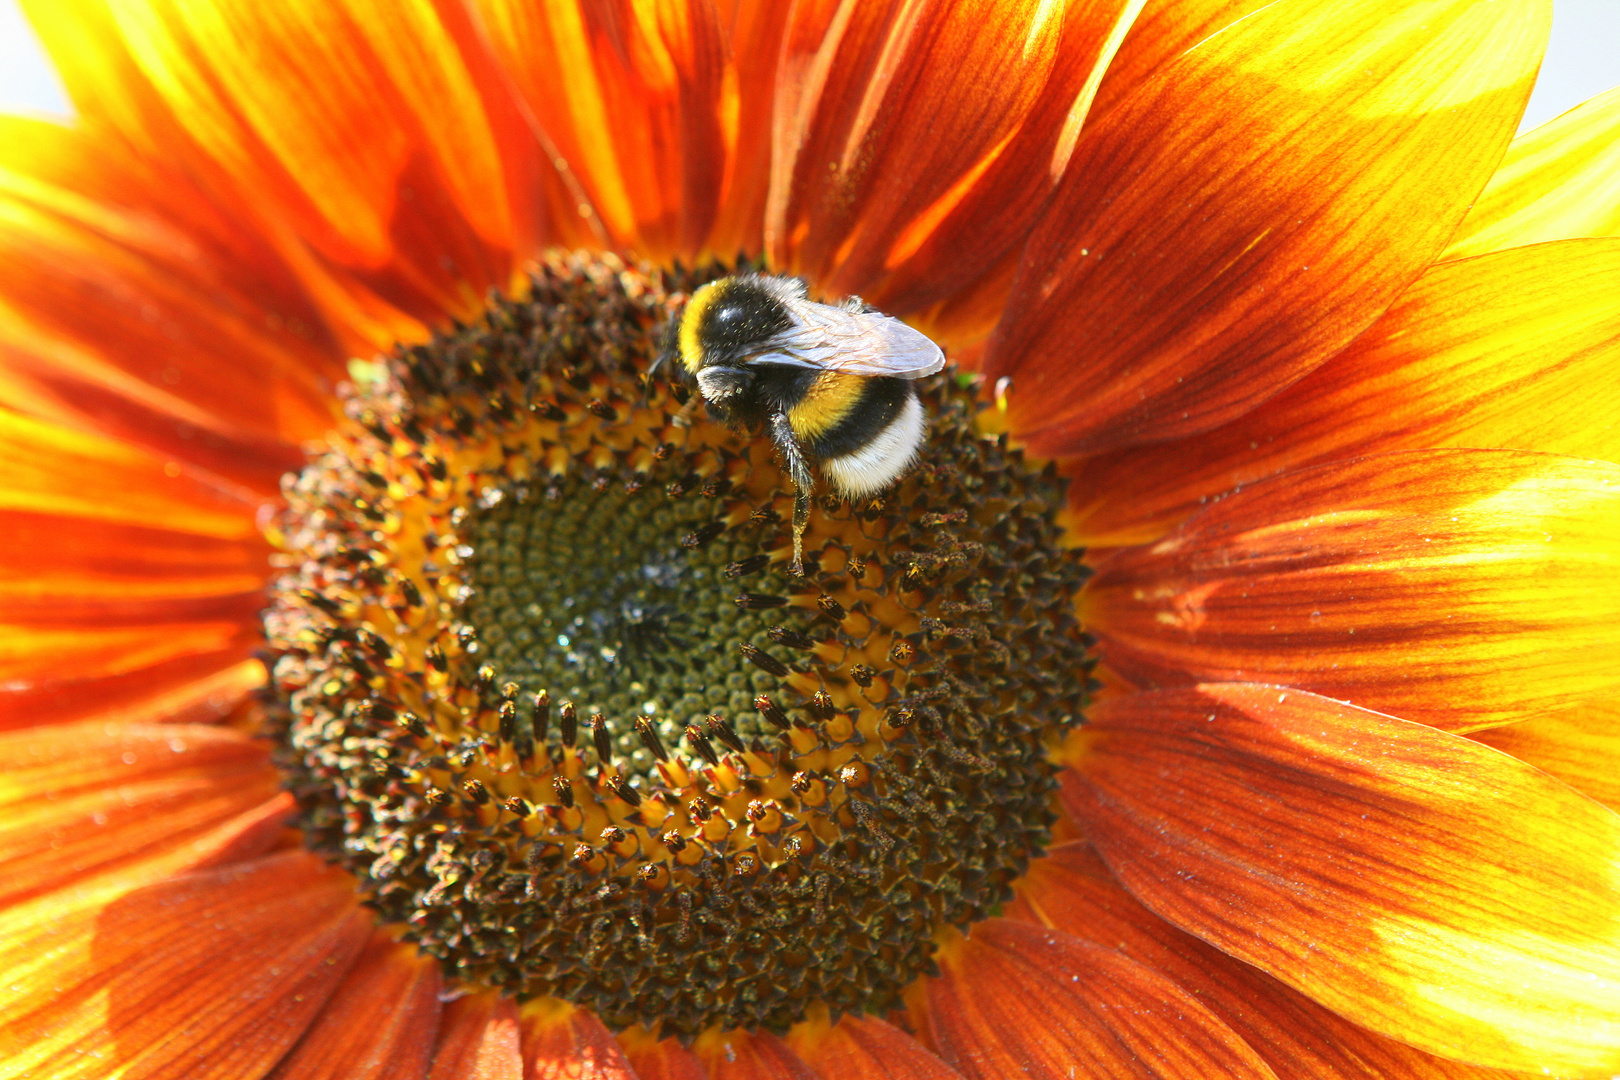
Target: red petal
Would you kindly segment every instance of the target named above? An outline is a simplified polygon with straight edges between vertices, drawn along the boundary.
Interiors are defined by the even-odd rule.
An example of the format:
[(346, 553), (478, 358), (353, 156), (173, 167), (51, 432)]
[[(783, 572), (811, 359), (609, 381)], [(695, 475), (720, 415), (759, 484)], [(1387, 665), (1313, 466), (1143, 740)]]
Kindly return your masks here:
[(994, 917), (973, 927), (972, 936), (956, 954), (943, 956), (943, 976), (926, 982), (931, 1033), (942, 1057), (970, 1080), (1002, 1080), (1013, 1075), (1043, 1078), (1102, 1077), (1273, 1078), (1272, 1072), (1242, 1040), (1194, 998), (1162, 976), (1116, 952), (1061, 934)]
[(688, 0), (666, 4), (552, 2), (541, 4), (478, 0), (476, 7), (508, 74), (555, 152), (567, 162), (609, 242), (658, 259), (691, 258), (707, 249), (722, 208), (732, 197), (755, 212), (749, 232), (732, 236), (758, 251), (758, 209), (763, 197), (762, 152), (776, 55), (782, 5), (742, 5), (729, 29), (743, 34), (733, 50), (716, 5)]
[(493, 991), (462, 996), (444, 1008), (429, 1080), (521, 1080), (523, 1071), (516, 1002)]
[(1595, 701), (1554, 715), (1533, 718), (1519, 723), (1474, 733), (1469, 737), (1510, 754), (1549, 773), (1611, 809), (1620, 810), (1620, 773), (1614, 766), (1620, 759), (1620, 704), (1612, 699)]
[(1465, 738), (1290, 689), (1246, 684), (1207, 684), (1194, 689), (1136, 695), (1091, 710), (1069, 804), (1117, 878), (1154, 912), (1241, 960), (1253, 964), (1356, 1023), (1436, 1054), (1500, 1068), (1584, 1072), (1620, 1066), (1620, 877), (1620, 817), (1536, 769)]
[(1103, 563), (1082, 597), (1082, 611), (1105, 663), (1138, 687), (1187, 685), (1201, 680), (1255, 680), (1283, 683), (1456, 731), (1491, 726), (1581, 704), (1620, 685), (1620, 574), (1620, 466), (1549, 455), (1504, 451), (1440, 450), (1390, 454), (1309, 469), (1268, 480), (1212, 505), (1158, 545), (1125, 551)]
[(524, 1080), (638, 1080), (621, 1048), (601, 1022), (592, 1013), (554, 999), (542, 999), (526, 1004), (521, 1015), (521, 1046), (525, 1069)]
[(1429, 1055), (1355, 1025), (1257, 969), (1236, 960), (1152, 914), (1119, 885), (1087, 842), (1062, 844), (1034, 863), (1020, 885), (1020, 899), (1008, 908), (1013, 917), (1035, 921), (1106, 948), (1112, 948), (1175, 981), (1216, 1014), (1264, 1058), (1278, 1076), (1299, 1080), (1414, 1080), (1419, 1077), (1452, 1080), (1482, 1080), (1510, 1075)]
[(117, 726), (98, 722), (0, 734), (0, 862), (7, 870), (0, 882), (0, 904), (8, 905), (101, 873), (182, 850), (228, 826), (244, 829), (249, 819), (283, 822), (292, 809), (263, 743), (234, 731), (198, 726)]
[(1620, 459), (1620, 429), (1610, 419), (1620, 407), (1620, 310), (1614, 302), (1614, 282), (1620, 279), (1620, 240), (1598, 239), (1539, 245), (1430, 268), (1358, 341), (1259, 409), (1194, 439), (1109, 453), (1074, 465), (1070, 525), (1078, 542), (1090, 544), (1151, 542), (1212, 497), (1285, 470), (1358, 454), (1446, 446), (1528, 449), (1610, 460)]
[(190, 873), (135, 890), (108, 904), (69, 893), (47, 905), (26, 905), (3, 916), (0, 957), (10, 992), (0, 1003), (0, 1058), (18, 1075), (90, 1080), (112, 1074), (230, 1080), (263, 1075), (308, 1028), (366, 940), (371, 919), (356, 907), (351, 881), (306, 852), (289, 852), (220, 869)]
[(932, 1054), (910, 1035), (875, 1017), (844, 1015), (835, 1026), (808, 1025), (802, 1033), (795, 1030), (791, 1043), (801, 1059), (823, 1080), (961, 1080), (961, 1075)]
[(1162, 69), (1080, 137), (1065, 183), (1029, 242), (1016, 284), (984, 365), (989, 378), (1013, 377), (1011, 427), (1041, 455), (1087, 453), (1195, 434), (1241, 415), (1319, 365), (1361, 333), (1438, 253), (1506, 148), (1530, 87), (1545, 38), (1549, 5), (1538, 0), (1482, 5), (1467, 0), (1393, 9), (1383, 0), (1280, 0), (1205, 41)]
[(396, 943), (391, 932), (378, 929), (304, 1037), (271, 1074), (271, 1080), (409, 1080), (426, 1076), (440, 1015), (438, 961), (418, 955), (414, 947)]
[[(1032, 1), (988, 6), (942, 0), (892, 9), (879, 5), (799, 4), (788, 27), (777, 108), (777, 157), (766, 224), (773, 264), (807, 276), (832, 296), (858, 293), (888, 311), (910, 312), (951, 297), (1022, 242), (1063, 170), (1074, 137), (1065, 122), (1079, 123), (1096, 85), (1090, 79), (1114, 45), (1115, 28), (1133, 12), (1128, 0), (1088, 0), (1060, 8)], [(996, 72), (993, 78), (962, 78), (962, 72)]]

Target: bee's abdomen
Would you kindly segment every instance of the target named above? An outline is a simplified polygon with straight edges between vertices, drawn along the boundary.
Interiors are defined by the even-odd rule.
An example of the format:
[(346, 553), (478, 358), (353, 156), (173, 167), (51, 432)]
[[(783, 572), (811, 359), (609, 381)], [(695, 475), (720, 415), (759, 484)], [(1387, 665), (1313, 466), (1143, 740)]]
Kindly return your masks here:
[(911, 464), (927, 430), (923, 412), (911, 381), (823, 372), (789, 411), (789, 423), (802, 444), (841, 496), (858, 498), (877, 493), (891, 485)]

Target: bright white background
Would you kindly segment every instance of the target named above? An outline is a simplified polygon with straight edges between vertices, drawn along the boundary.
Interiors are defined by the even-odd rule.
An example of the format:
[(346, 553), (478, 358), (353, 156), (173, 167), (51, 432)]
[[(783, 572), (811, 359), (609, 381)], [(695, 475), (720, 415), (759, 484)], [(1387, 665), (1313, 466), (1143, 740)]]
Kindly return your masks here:
[[(1539, 82), (1529, 104), (1523, 127), (1533, 127), (1599, 92), (1620, 83), (1620, 0), (1554, 0), (1554, 20), (1549, 48)], [(64, 114), (69, 111), (62, 89), (13, 0), (0, 0), (0, 111)]]

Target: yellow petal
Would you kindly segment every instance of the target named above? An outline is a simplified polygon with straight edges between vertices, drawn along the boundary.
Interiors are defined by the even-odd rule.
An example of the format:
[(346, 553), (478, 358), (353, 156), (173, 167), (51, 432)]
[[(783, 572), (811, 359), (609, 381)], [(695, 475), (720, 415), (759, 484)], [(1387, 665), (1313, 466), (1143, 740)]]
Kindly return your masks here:
[(1620, 273), (1620, 238), (1567, 241), (1515, 249), (1431, 267), (1361, 338), (1261, 408), (1194, 438), (1113, 452), (1072, 464), (1070, 529), (1087, 546), (1154, 541), (1210, 499), (1278, 473), (1355, 455), (1444, 446), (1525, 449), (1620, 462), (1620, 306), (1615, 299)]
[(1471, 738), (1510, 754), (1548, 772), (1611, 809), (1620, 810), (1620, 703), (1610, 697), (1552, 715), (1535, 717), (1519, 723), (1472, 733)]
[(1164, 540), (1102, 560), (1081, 596), (1081, 612), (1105, 666), (1142, 689), (1229, 680), (1280, 682), (1458, 732), (1494, 726), (1598, 700), (1620, 686), (1620, 465), (1517, 451), (1433, 450), (1371, 456), (1283, 474), (1213, 503)]
[(1205, 683), (1199, 687), (1118, 698), (1091, 710), (1075, 765), (1081, 779), (1068, 803), (1116, 877), (1157, 915), (1301, 991), (1350, 1020), (1429, 1052), (1498, 1068), (1587, 1075), (1620, 1069), (1620, 817), (1539, 770), (1472, 740), (1284, 687)]
[(1505, 248), (1567, 238), (1620, 235), (1620, 87), (1613, 88), (1514, 140), (1498, 170), (1463, 221), (1443, 258), (1452, 259)]

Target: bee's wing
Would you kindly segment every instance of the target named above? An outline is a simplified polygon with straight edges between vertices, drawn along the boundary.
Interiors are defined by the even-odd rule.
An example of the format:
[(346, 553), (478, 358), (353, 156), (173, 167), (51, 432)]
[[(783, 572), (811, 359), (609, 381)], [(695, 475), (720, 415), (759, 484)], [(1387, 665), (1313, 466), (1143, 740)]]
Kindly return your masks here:
[(915, 379), (939, 372), (946, 362), (942, 350), (932, 340), (897, 319), (874, 312), (858, 312), (811, 302), (802, 302), (791, 309), (798, 319), (795, 326), (772, 339), (769, 350), (752, 360), (843, 371), (863, 375)]

